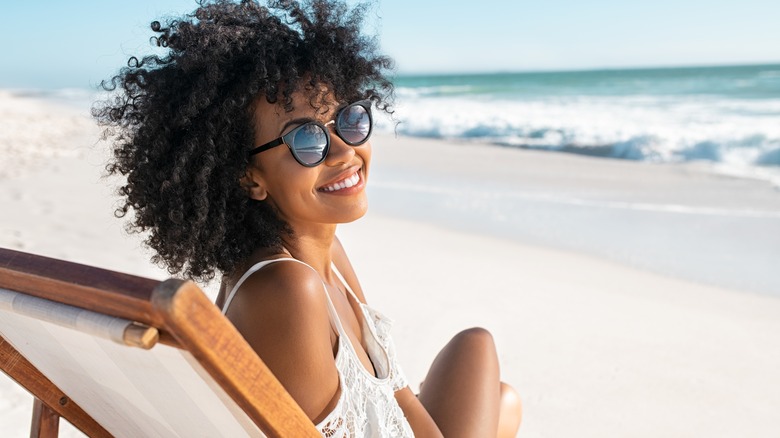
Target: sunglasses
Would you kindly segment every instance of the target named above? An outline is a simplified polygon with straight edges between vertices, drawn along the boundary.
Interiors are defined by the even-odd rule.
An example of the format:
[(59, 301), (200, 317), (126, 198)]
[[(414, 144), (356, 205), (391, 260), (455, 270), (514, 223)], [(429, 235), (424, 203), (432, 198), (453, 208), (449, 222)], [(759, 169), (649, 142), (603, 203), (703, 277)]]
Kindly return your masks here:
[(336, 135), (350, 146), (358, 146), (366, 142), (371, 135), (373, 124), (370, 100), (364, 100), (350, 104), (338, 111), (335, 118), (325, 124), (314, 121), (307, 122), (295, 128), (286, 134), (265, 144), (256, 147), (248, 152), (249, 157), (283, 144), (287, 145), (296, 161), (305, 167), (314, 167), (323, 162), (327, 156), (330, 146), (330, 135), (328, 125), (334, 124)]

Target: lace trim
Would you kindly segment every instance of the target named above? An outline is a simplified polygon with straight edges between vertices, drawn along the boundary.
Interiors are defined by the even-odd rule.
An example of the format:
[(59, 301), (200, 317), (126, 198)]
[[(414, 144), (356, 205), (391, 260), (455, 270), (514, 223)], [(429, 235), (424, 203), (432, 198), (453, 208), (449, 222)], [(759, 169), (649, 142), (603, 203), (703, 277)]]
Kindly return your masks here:
[(333, 438), (378, 437), (413, 437), (413, 432), (394, 396), (394, 392), (407, 386), (406, 379), (396, 361), (394, 347), (389, 331), (393, 321), (361, 302), (367, 324), (387, 356), (389, 364), (389, 370), (387, 376), (381, 379), (370, 375), (359, 360), (349, 341), (340, 337), (336, 360), (336, 366), (339, 372), (341, 395), (335, 408), (317, 427), (324, 437)]

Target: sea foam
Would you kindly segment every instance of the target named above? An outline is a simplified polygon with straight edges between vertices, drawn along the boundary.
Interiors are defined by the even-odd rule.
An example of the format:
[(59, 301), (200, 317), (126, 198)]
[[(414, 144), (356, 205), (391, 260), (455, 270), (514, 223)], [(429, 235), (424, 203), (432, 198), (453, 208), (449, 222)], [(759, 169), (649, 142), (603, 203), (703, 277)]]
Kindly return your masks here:
[(711, 163), (713, 170), (780, 181), (780, 67), (767, 68), (715, 68), (692, 71), (682, 69), (656, 70), (644, 72), (584, 72), (581, 79), (577, 73), (535, 74), (430, 77), (405, 79), (398, 82), (395, 121), (379, 120), (379, 129), (404, 135), (488, 143), (514, 147), (585, 154), (591, 156), (655, 162), (703, 161)]

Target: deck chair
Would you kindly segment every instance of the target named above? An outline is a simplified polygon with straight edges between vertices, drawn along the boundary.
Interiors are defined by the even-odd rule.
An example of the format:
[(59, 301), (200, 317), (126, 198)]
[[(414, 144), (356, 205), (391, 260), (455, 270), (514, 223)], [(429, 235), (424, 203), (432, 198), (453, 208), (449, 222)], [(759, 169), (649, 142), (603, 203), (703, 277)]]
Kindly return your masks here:
[(35, 397), (31, 436), (57, 436), (60, 416), (90, 437), (321, 437), (312, 423), (244, 339), (196, 284), (172, 278), (162, 282), (83, 265), (0, 248), (0, 368)]

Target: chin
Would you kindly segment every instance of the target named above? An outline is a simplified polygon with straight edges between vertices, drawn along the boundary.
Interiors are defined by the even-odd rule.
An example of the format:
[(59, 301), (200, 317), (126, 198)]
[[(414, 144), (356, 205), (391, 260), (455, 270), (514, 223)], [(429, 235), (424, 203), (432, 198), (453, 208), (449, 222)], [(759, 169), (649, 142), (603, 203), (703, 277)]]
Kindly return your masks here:
[(365, 211), (361, 214), (346, 220), (341, 223), (348, 223), (353, 222), (360, 219), (360, 218), (364, 217), (366, 212)]
[(349, 211), (342, 210), (336, 223), (348, 223), (353, 222), (365, 216), (367, 212), (368, 206), (366, 202), (362, 202), (361, 205), (357, 206), (354, 208), (349, 209)]

